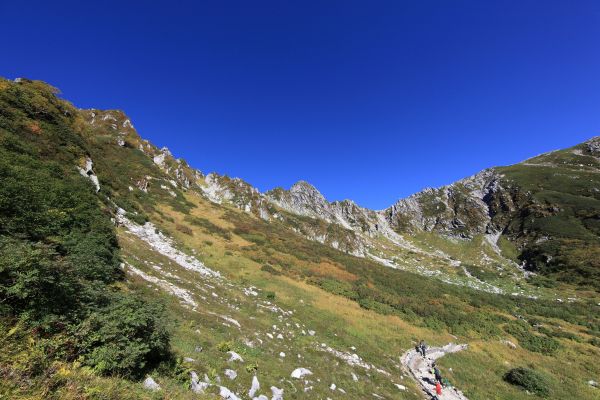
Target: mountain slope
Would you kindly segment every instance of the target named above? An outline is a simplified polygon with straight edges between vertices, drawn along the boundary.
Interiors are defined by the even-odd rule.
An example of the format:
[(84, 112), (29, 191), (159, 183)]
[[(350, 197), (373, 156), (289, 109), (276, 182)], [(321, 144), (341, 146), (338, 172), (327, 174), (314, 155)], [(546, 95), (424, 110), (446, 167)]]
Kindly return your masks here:
[[(0, 316), (4, 353), (0, 358), (0, 394), (15, 398), (269, 398), (421, 399), (421, 390), (402, 366), (400, 357), (421, 339), (440, 347), (452, 341), (469, 344), (467, 350), (438, 360), (442, 373), (471, 399), (503, 398), (531, 399), (531, 395), (502, 379), (509, 369), (526, 366), (547, 378), (551, 398), (597, 398), (598, 391), (588, 383), (600, 374), (596, 361), (600, 353), (599, 293), (551, 280), (539, 288), (539, 277), (526, 278), (514, 261), (534, 235), (525, 236), (518, 219), (521, 210), (536, 210), (545, 194), (524, 186), (521, 167), (498, 168), (426, 196), (414, 195), (416, 206), (398, 212), (366, 210), (349, 201), (330, 203), (306, 182), (262, 194), (243, 180), (202, 173), (142, 139), (121, 111), (78, 110), (54, 96), (42, 82), (0, 80), (0, 96), (12, 105), (1, 109), (3, 155), (20, 167), (21, 146), (30, 146), (69, 174), (63, 185), (85, 188), (87, 203), (96, 202), (103, 226), (109, 226), (118, 240), (118, 253), (113, 261), (120, 279), (110, 282), (109, 289), (161, 302), (167, 313), (159, 325), (169, 331), (171, 358), (163, 358), (158, 366), (143, 371), (161, 386), (157, 392), (144, 389), (143, 376), (126, 378), (64, 353), (70, 344), (30, 329), (25, 315)], [(61, 119), (62, 136), (51, 135), (47, 114)], [(103, 333), (111, 325), (97, 312), (93, 326)], [(12, 287), (2, 274), (15, 268), (8, 262), (0, 272), (3, 287)], [(56, 351), (34, 352), (50, 339)], [(433, 208), (423, 211), (430, 204), (446, 203), (451, 210)], [(29, 98), (44, 97), (30, 110)], [(16, 233), (1, 231), (9, 239), (16, 239)], [(29, 111), (26, 121), (14, 116)], [(493, 215), (483, 212), (487, 208), (500, 210)], [(523, 165), (523, 171), (543, 167)], [(424, 217), (409, 217), (412, 209)], [(305, 368), (312, 373), (299, 378)], [(53, 170), (44, 164), (39, 170)], [(0, 216), (8, 215), (3, 206)]]

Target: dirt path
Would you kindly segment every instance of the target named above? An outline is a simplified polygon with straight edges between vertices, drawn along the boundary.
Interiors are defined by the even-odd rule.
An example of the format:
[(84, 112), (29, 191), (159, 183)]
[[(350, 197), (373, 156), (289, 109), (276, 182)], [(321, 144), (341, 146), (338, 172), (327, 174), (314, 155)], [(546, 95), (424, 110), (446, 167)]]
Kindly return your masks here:
[[(427, 349), (427, 357), (423, 358), (414, 348), (403, 355), (401, 359), (402, 363), (408, 370), (412, 376), (418, 383), (428, 399), (435, 397), (435, 378), (431, 371), (433, 362), (447, 354), (457, 352), (466, 349), (467, 345), (458, 345), (451, 343), (442, 347), (432, 347)], [(440, 400), (469, 400), (457, 388), (443, 388), (442, 395), (437, 398)]]

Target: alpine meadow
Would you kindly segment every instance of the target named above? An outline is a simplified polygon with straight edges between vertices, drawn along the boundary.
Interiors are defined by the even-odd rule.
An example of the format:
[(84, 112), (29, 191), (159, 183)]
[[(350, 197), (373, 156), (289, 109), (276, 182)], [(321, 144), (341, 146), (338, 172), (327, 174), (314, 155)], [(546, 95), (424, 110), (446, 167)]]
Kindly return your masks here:
[(381, 210), (366, 209), (349, 200), (330, 202), (314, 187), (305, 181), (263, 192), (241, 179), (196, 170), (184, 160), (142, 138), (124, 111), (78, 108), (58, 95), (58, 90), (44, 82), (22, 78), (0, 82), (0, 399), (417, 399), (600, 399), (600, 164), (600, 137), (512, 165), (490, 168), (447, 186), (423, 190)]

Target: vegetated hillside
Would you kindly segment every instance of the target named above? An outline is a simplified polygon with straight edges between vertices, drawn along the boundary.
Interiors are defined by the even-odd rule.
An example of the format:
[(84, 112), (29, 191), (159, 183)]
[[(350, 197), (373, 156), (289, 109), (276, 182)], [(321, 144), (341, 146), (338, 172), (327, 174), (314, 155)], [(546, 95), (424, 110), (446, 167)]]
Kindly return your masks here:
[[(537, 277), (526, 279), (510, 258), (518, 256), (522, 238), (506, 231), (507, 241), (487, 231), (472, 231), (469, 240), (450, 237), (453, 226), (396, 225), (388, 213), (365, 210), (348, 201), (329, 203), (308, 183), (262, 194), (244, 181), (198, 171), (140, 138), (126, 115), (119, 111), (79, 110), (56, 97), (52, 88), (38, 81), (1, 81), (0, 86), (1, 189), (0, 206), (2, 253), (0, 264), (1, 327), (4, 352), (0, 357), (0, 394), (9, 398), (280, 398), (417, 399), (423, 395), (402, 365), (401, 355), (422, 338), (438, 346), (452, 341), (469, 344), (468, 350), (439, 359), (442, 373), (471, 399), (532, 399), (524, 389), (536, 388), (539, 398), (597, 398), (598, 390), (588, 383), (600, 374), (596, 360), (600, 354), (599, 298), (597, 292)], [(516, 189), (507, 209), (521, 207), (521, 194), (535, 204), (533, 189)], [(151, 376), (160, 390), (144, 389), (145, 376)], [(507, 211), (505, 219), (496, 218), (498, 226), (517, 219)], [(541, 282), (553, 288), (537, 288)]]
[(419, 230), (437, 232), (444, 235), (469, 239), (477, 235), (485, 235), (496, 245), (501, 237), (508, 239), (514, 248), (513, 257), (528, 270), (562, 281), (600, 289), (600, 267), (597, 262), (600, 240), (598, 227), (600, 215), (600, 166), (599, 137), (593, 139), (569, 149), (548, 153), (509, 167), (493, 168), (451, 185), (437, 189), (429, 189), (400, 201), (387, 211), (391, 224), (400, 232)]

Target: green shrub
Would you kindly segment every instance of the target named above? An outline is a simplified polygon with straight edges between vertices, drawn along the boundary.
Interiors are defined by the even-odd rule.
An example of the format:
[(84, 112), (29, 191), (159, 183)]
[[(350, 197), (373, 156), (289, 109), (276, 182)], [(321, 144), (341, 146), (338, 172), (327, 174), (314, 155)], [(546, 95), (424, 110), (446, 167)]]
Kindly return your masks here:
[[(108, 203), (107, 193), (114, 193), (105, 182), (112, 181), (99, 175), (103, 190), (97, 195), (89, 180), (81, 176), (75, 167), (90, 154), (90, 143), (84, 140), (76, 109), (56, 97), (54, 89), (39, 82), (25, 81), (19, 84), (11, 83), (0, 94), (0, 311), (13, 328), (25, 332), (20, 340), (41, 343), (31, 370), (41, 374), (55, 360), (70, 361), (80, 355), (84, 363), (104, 374), (138, 376), (155, 362), (168, 357), (169, 337), (163, 318), (163, 308), (115, 290), (113, 283), (122, 279), (117, 238), (111, 216), (112, 203)], [(123, 206), (135, 222), (144, 223), (147, 218), (131, 200), (121, 199)], [(94, 157), (100, 164), (105, 160)]]
[(518, 340), (522, 347), (528, 350), (548, 355), (554, 354), (560, 347), (560, 343), (555, 339), (550, 337), (538, 335), (531, 332), (528, 325), (522, 321), (515, 321), (508, 324), (504, 327), (505, 331), (513, 336)]
[(165, 328), (165, 322), (162, 317), (164, 310), (161, 305), (146, 302), (131, 295), (116, 295), (110, 304), (104, 308), (94, 312), (77, 327), (75, 335), (78, 341), (83, 363), (92, 367), (101, 374), (139, 377), (147, 369), (168, 356), (169, 352), (169, 334)]
[(519, 368), (512, 369), (503, 376), (505, 381), (513, 385), (518, 386), (532, 393), (534, 393), (540, 396), (548, 396), (550, 392), (548, 380), (543, 376), (537, 372), (531, 369), (521, 367)]
[(281, 272), (275, 269), (275, 268), (268, 264), (264, 264), (261, 268), (261, 271), (267, 272), (273, 275), (281, 275)]
[(265, 297), (270, 300), (274, 300), (276, 297), (276, 296), (275, 292), (270, 291), (266, 291), (268, 292), (265, 292)]
[(227, 352), (232, 350), (234, 345), (232, 341), (224, 341), (217, 344), (217, 350), (221, 351), (222, 352)]

